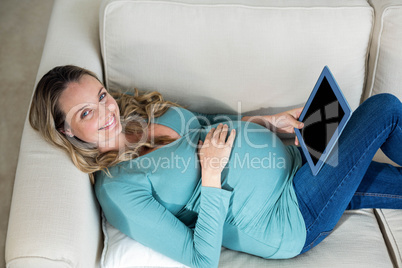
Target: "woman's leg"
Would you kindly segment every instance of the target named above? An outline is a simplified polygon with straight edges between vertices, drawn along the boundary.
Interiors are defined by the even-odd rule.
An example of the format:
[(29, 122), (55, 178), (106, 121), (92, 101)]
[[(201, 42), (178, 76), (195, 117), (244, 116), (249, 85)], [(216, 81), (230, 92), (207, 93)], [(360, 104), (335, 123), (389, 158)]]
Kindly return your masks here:
[[(323, 240), (333, 229), (347, 208), (381, 207), (402, 209), (402, 182), (401, 169), (389, 165), (372, 162), (373, 157), (379, 148), (397, 164), (402, 165), (402, 104), (395, 96), (388, 94), (379, 94), (368, 99), (355, 111), (340, 137), (336, 146), (317, 176), (313, 176), (308, 164), (304, 164), (295, 175), (294, 184), (300, 208), (306, 223), (307, 235), (305, 246), (301, 253), (310, 249)], [(380, 186), (381, 182), (376, 180), (386, 180), (388, 184)], [(360, 201), (355, 195), (356, 191), (361, 196)], [(373, 194), (378, 194), (375, 199)]]
[(402, 180), (402, 167), (396, 167), (392, 165), (384, 163), (380, 163), (372, 161), (352, 199), (347, 207), (347, 210), (353, 209), (372, 208), (383, 208), (385, 209), (402, 208), (402, 189), (398, 181)]
[[(372, 161), (369, 166), (358, 188), (354, 194), (346, 210), (369, 208), (394, 208), (396, 202), (402, 200), (402, 196), (400, 194), (401, 190), (392, 186), (395, 184), (395, 178), (402, 177), (402, 168), (385, 163), (381, 163)], [(298, 147), (303, 159), (303, 165), (307, 162), (300, 147)]]

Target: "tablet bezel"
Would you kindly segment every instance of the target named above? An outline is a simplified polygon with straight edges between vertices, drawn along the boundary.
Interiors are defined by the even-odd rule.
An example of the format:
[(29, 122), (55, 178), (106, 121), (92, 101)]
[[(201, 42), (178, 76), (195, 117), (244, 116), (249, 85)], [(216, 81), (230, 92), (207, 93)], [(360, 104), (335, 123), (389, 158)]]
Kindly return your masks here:
[(351, 116), (352, 111), (348, 103), (334, 77), (327, 66), (325, 66), (318, 79), (314, 88), (307, 101), (299, 118), (299, 121), (303, 121), (304, 118), (319, 88), (325, 76), (330, 86), (330, 87), (338, 100), (341, 107), (345, 113), (335, 132), (328, 143), (320, 157), (315, 165), (312, 159), (299, 129), (295, 128), (295, 133), (299, 141), (301, 147), (309, 165), (314, 176), (316, 176), (324, 164), (329, 155), (337, 142), (340, 136)]

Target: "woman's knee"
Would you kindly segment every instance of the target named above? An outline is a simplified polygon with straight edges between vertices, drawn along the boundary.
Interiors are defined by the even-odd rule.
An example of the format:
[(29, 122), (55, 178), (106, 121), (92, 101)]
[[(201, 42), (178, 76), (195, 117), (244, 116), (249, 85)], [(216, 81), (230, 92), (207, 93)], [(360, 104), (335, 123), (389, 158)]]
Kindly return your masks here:
[(369, 103), (376, 106), (378, 108), (385, 109), (383, 108), (391, 107), (395, 107), (393, 106), (400, 107), (401, 105), (401, 101), (395, 95), (388, 93), (381, 93), (372, 96), (367, 99), (364, 103), (368, 102)]
[(362, 103), (361, 107), (362, 112), (370, 117), (379, 119), (383, 116), (388, 114), (393, 116), (400, 113), (402, 117), (402, 104), (400, 100), (394, 95), (389, 93), (380, 93), (382, 94), (377, 94), (368, 98), (367, 100)]

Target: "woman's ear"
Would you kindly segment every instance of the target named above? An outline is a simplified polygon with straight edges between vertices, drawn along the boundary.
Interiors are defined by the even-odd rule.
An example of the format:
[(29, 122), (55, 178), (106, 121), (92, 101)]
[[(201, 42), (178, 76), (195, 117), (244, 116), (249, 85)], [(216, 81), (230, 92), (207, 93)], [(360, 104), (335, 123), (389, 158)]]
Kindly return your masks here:
[(74, 137), (74, 136), (71, 131), (70, 129), (65, 130), (61, 129), (58, 130), (65, 135), (68, 135), (70, 137)]

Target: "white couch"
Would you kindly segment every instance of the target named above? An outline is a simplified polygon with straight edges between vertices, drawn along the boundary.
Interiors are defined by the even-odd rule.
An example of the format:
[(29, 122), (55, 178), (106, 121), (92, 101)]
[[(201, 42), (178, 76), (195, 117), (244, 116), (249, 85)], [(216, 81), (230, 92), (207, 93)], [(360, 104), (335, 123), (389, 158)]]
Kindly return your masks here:
[[(169, 100), (177, 101), (196, 111), (211, 113), (274, 113), (302, 105), (307, 98), (324, 65), (329, 65), (353, 110), (370, 95), (389, 91), (402, 99), (402, 1), (360, 0), (291, 0), (287, 1), (253, 0), (214, 0), (141, 1), (55, 0), (54, 7), (37, 79), (56, 65), (73, 64), (93, 70), (111, 88), (132, 88), (160, 90)], [(6, 262), (8, 268), (45, 267), (99, 267), (103, 245), (100, 210), (87, 175), (77, 170), (65, 153), (47, 144), (26, 122), (23, 134), (10, 215), (6, 246)], [(402, 267), (402, 211), (377, 209), (346, 212), (332, 234), (318, 246), (305, 254), (289, 260), (266, 260), (250, 255), (222, 249), (219, 267)], [(379, 154), (376, 159), (382, 161), (390, 161)]]

